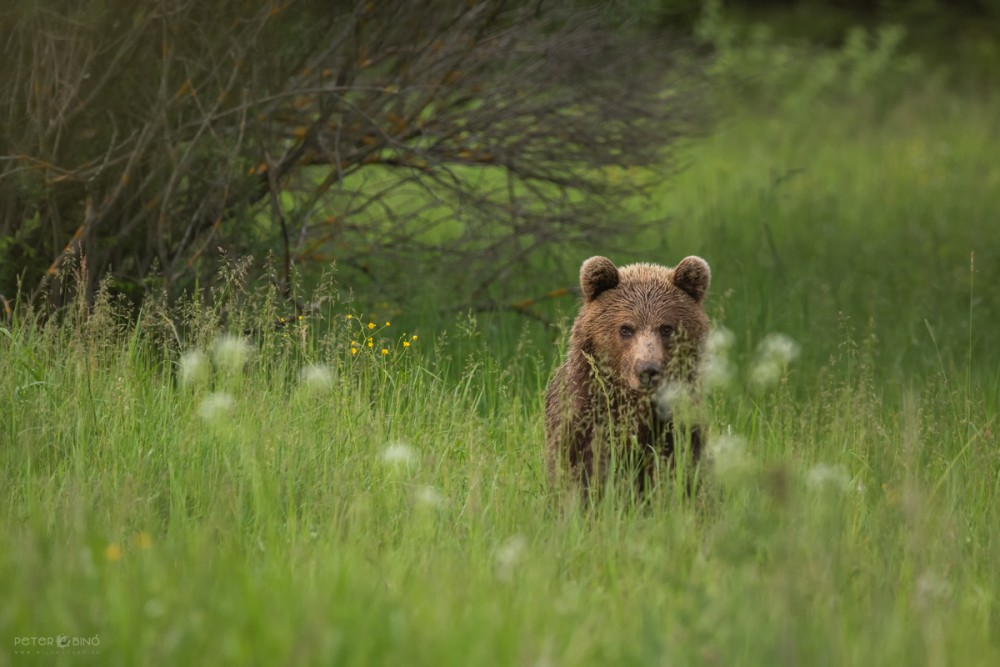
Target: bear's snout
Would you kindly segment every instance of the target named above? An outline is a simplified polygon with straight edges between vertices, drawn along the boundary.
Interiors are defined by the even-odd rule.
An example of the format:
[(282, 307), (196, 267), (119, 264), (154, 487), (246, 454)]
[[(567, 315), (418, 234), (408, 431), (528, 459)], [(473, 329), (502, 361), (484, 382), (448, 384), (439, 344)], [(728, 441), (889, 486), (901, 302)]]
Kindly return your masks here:
[(636, 372), (639, 382), (641, 388), (652, 388), (658, 383), (661, 372), (659, 365), (651, 362), (641, 362), (637, 367)]
[(661, 378), (664, 368), (664, 356), (662, 348), (655, 336), (648, 332), (641, 332), (637, 337), (633, 369), (634, 373), (632, 383), (634, 388), (641, 389), (651, 389), (657, 386)]

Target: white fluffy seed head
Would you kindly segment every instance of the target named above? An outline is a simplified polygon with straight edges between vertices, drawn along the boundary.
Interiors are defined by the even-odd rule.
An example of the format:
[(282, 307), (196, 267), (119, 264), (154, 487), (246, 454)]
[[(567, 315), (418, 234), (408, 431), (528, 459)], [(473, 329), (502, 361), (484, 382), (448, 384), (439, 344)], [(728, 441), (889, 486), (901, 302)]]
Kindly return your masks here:
[(306, 389), (313, 392), (319, 392), (328, 390), (332, 387), (333, 381), (333, 372), (327, 365), (312, 364), (302, 368), (300, 372), (300, 384)]
[(699, 376), (702, 388), (707, 391), (724, 387), (730, 383), (734, 375), (733, 365), (729, 358), (730, 351), (735, 341), (735, 336), (731, 331), (723, 327), (712, 328), (706, 342), (699, 368)]
[(687, 416), (694, 403), (694, 398), (692, 388), (688, 383), (677, 381), (670, 381), (658, 389), (654, 398), (657, 413), (660, 418), (666, 420), (673, 419), (679, 416)]
[(929, 608), (938, 605), (952, 595), (953, 590), (953, 586), (946, 578), (933, 572), (929, 572), (925, 571), (917, 578), (915, 595), (916, 603), (923, 608)]
[(210, 373), (210, 366), (207, 356), (199, 350), (190, 350), (181, 355), (179, 362), (179, 380), (181, 385), (188, 387), (198, 385), (208, 380)]
[(807, 484), (810, 488), (818, 490), (826, 488), (834, 489), (845, 492), (851, 490), (851, 477), (846, 467), (842, 464), (832, 465), (821, 463), (815, 465), (807, 471), (805, 478)]
[(402, 442), (394, 442), (387, 445), (383, 450), (381, 456), (383, 462), (389, 466), (398, 467), (408, 467), (416, 463), (416, 453), (412, 447)]
[(778, 333), (771, 333), (764, 338), (758, 347), (755, 361), (750, 373), (751, 383), (761, 388), (773, 385), (781, 378), (790, 363), (798, 357), (800, 350), (798, 343), (786, 335)]
[(217, 420), (232, 409), (235, 403), (234, 399), (230, 394), (222, 392), (219, 392), (210, 394), (203, 399), (199, 406), (198, 411), (200, 416), (207, 421)]
[(239, 372), (244, 366), (250, 355), (252, 347), (249, 342), (243, 337), (224, 334), (215, 340), (212, 346), (212, 356), (217, 368), (225, 372)]
[(710, 354), (706, 353), (701, 363), (699, 376), (705, 389), (710, 390), (721, 388), (727, 386), (732, 380), (734, 373), (733, 366), (730, 360), (725, 355)]
[(510, 581), (516, 568), (523, 560), (526, 553), (528, 544), (526, 539), (523, 535), (516, 534), (505, 540), (497, 549), (495, 553), (496, 570), (498, 578), (504, 581)]
[(760, 345), (762, 355), (785, 364), (792, 362), (798, 357), (800, 349), (798, 343), (788, 336), (780, 333), (771, 333), (766, 336)]
[(420, 485), (414, 491), (414, 500), (418, 506), (433, 508), (439, 508), (443, 507), (447, 504), (447, 500), (440, 490), (433, 486), (427, 485)]
[(723, 477), (730, 476), (745, 470), (749, 462), (746, 450), (746, 441), (741, 437), (730, 434), (724, 434), (709, 440), (707, 451), (716, 473)]
[(732, 331), (724, 327), (716, 327), (711, 330), (706, 342), (706, 351), (715, 354), (728, 354), (735, 341), (735, 336)]

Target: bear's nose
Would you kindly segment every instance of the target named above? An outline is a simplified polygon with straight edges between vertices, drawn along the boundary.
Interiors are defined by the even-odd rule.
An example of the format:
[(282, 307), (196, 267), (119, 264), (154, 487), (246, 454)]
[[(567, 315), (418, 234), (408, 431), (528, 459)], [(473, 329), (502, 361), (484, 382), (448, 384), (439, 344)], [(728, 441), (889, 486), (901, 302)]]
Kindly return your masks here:
[(650, 363), (643, 363), (638, 366), (637, 370), (640, 383), (642, 387), (649, 387), (656, 383), (660, 375), (660, 371), (657, 365)]

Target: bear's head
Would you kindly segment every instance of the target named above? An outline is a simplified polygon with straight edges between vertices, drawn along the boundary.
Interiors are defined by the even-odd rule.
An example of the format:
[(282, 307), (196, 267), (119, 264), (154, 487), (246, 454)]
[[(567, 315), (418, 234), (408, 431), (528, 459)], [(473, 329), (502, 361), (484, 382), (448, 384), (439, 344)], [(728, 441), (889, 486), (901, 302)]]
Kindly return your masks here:
[(702, 346), (709, 332), (709, 322), (703, 307), (711, 276), (709, 265), (701, 257), (688, 256), (673, 268), (646, 263), (639, 263), (617, 268), (608, 258), (597, 256), (586, 260), (581, 267), (580, 279), (584, 305), (573, 327), (573, 347), (592, 356), (607, 373), (611, 381), (630, 390), (652, 391), (667, 380), (693, 380)]

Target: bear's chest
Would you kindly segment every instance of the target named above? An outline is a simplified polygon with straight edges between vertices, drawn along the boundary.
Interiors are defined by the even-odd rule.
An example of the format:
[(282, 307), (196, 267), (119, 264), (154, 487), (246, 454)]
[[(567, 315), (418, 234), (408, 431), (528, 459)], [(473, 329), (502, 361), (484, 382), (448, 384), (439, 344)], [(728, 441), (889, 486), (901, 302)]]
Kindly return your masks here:
[(663, 419), (659, 416), (651, 397), (628, 394), (607, 397), (608, 399), (591, 405), (591, 418), (596, 428), (614, 449), (625, 450), (637, 450), (642, 453), (670, 456), (674, 449), (674, 425), (672, 421)]

